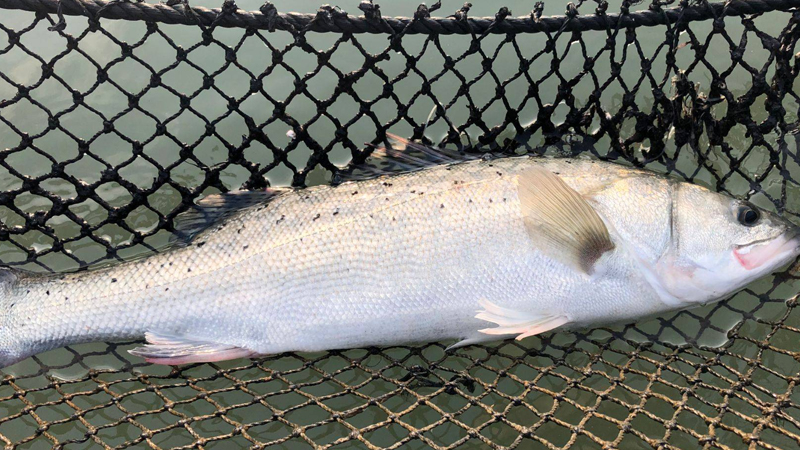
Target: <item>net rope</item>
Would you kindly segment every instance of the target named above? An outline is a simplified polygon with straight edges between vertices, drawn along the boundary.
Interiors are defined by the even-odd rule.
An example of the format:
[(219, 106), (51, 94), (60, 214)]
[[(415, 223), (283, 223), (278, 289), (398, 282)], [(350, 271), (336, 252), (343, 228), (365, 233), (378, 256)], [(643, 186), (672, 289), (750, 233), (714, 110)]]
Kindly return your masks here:
[[(471, 17), (472, 6), (420, 5), (410, 17), (382, 17), (379, 4), (363, 0), (359, 16), (325, 5), (315, 14), (281, 13), (269, 2), (256, 11), (242, 11), (231, 0), (213, 10), (178, 1), (158, 3), (92, 0), (0, 0), (0, 7), (16, 13), (0, 19), (0, 166), (0, 262), (38, 271), (73, 270), (158, 250), (173, 229), (173, 219), (208, 192), (263, 188), (280, 179), (296, 187), (330, 181), (344, 162), (366, 158), (364, 142), (382, 144), (387, 130), (435, 144), (503, 153), (586, 155), (661, 172), (743, 198), (796, 219), (800, 209), (798, 145), (797, 42), (800, 33), (799, 0), (623, 2), (617, 13), (604, 1), (569, 3), (561, 16), (547, 16), (540, 1), (527, 16), (515, 17), (504, 7), (493, 17)], [(261, 359), (165, 368), (146, 364), (126, 354), (133, 342), (78, 346), (39, 355), (8, 369), (0, 386), (0, 439), (9, 448), (460, 448), (748, 448), (781, 449), (800, 447), (800, 340), (796, 277), (787, 272), (757, 283), (729, 301), (640, 323), (445, 351), (447, 343), (278, 355)], [(197, 89), (181, 89), (170, 77), (189, 66), (198, 79)], [(255, 41), (264, 64), (258, 70), (238, 54)], [(115, 108), (99, 107), (93, 95), (106, 88), (116, 92)], [(123, 37), (116, 18), (142, 25), (134, 39)], [(55, 83), (63, 92), (58, 107), (38, 93)], [(358, 56), (360, 68), (342, 70), (338, 58), (343, 51)], [(29, 60), (37, 75), (22, 81), (12, 66)], [(178, 105), (167, 112), (148, 109), (154, 95)], [(80, 58), (81, 80), (70, 77), (63, 68), (72, 57)], [(221, 65), (211, 69), (200, 60), (208, 48), (217, 50)], [(284, 93), (274, 87), (271, 75), (280, 71), (292, 80)], [(335, 76), (331, 91), (319, 96), (315, 81)], [(219, 106), (210, 117), (200, 105), (210, 92)], [(149, 124), (143, 134), (125, 123), (134, 114)], [(155, 48), (171, 60), (159, 66), (144, 56)], [(131, 63), (137, 68), (135, 85), (116, 68)], [(100, 36), (112, 51), (100, 56), (91, 43)], [(348, 115), (330, 109), (343, 100), (353, 105)], [(449, 34), (466, 44), (459, 49), (442, 44)], [(223, 132), (228, 120), (237, 120), (239, 135)], [(266, 104), (257, 115), (248, 103), (255, 96)], [(36, 47), (43, 30), (56, 46)], [(301, 56), (313, 66), (305, 73), (294, 68)], [(73, 116), (98, 125), (86, 132)], [(236, 91), (229, 87), (232, 70), (239, 74)], [(198, 124), (182, 133), (187, 115)], [(644, 41), (655, 32), (660, 36), (655, 46)], [(216, 156), (206, 154), (211, 140), (218, 148)], [(75, 148), (64, 157), (54, 148)], [(396, 72), (384, 64), (399, 60)]]

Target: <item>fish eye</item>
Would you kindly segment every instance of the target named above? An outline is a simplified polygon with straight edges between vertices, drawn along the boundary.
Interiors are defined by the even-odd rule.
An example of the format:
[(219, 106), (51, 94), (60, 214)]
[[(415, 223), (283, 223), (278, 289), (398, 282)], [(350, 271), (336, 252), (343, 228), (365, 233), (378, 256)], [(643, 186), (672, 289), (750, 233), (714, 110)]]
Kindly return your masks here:
[(737, 213), (737, 220), (743, 225), (749, 227), (756, 225), (759, 221), (761, 216), (758, 210), (754, 206), (747, 204), (743, 204), (739, 209)]

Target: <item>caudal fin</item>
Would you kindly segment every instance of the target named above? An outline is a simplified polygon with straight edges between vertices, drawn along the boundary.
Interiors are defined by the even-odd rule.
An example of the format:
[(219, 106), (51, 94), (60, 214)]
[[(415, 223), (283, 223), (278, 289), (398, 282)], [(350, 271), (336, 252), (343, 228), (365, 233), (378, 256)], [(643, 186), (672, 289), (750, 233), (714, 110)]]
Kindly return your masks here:
[(15, 297), (15, 287), (22, 272), (15, 269), (4, 267), (0, 267), (0, 369), (9, 366), (31, 355), (23, 351), (19, 348), (18, 341), (19, 336), (14, 329), (13, 310), (17, 300)]

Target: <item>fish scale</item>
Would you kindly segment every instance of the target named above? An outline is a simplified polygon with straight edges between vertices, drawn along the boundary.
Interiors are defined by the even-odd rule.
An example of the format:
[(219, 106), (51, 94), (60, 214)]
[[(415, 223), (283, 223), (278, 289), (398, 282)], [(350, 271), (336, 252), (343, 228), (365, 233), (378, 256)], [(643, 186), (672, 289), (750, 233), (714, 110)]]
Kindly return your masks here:
[[(59, 276), (18, 275), (6, 285), (0, 351), (6, 364), (48, 349), (81, 342), (120, 340), (148, 336), (148, 340), (211, 344), (247, 350), (237, 356), (444, 340), (487, 341), (498, 337), (478, 331), (493, 325), (476, 317), (483, 300), (522, 317), (565, 317), (573, 327), (628, 320), (672, 309), (642, 272), (642, 262), (655, 262), (670, 244), (675, 182), (644, 171), (596, 161), (520, 157), (489, 161), (480, 160), (442, 165), (414, 172), (361, 181), (289, 191), (239, 211), (194, 237), (188, 245), (138, 260), (106, 268)], [(593, 276), (581, 273), (545, 252), (524, 221), (532, 214), (521, 203), (519, 185), (525, 173), (535, 167), (554, 173), (593, 207), (607, 226), (615, 247), (602, 258), (602, 274)]]

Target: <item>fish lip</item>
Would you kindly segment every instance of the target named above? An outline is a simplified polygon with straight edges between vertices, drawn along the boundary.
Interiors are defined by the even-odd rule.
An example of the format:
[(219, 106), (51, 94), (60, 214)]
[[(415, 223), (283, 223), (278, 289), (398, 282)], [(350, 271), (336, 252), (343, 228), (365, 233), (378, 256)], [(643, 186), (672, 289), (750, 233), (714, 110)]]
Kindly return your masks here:
[(785, 239), (786, 243), (796, 240), (800, 247), (800, 227), (790, 223), (787, 223), (786, 229), (781, 233), (774, 236), (754, 241), (744, 244), (738, 244), (733, 247), (736, 250), (748, 248), (752, 248), (756, 246), (770, 243), (782, 238)]
[[(783, 261), (790, 254), (794, 255), (793, 259), (797, 258), (800, 247), (800, 228), (796, 227), (792, 227), (777, 236), (772, 238), (758, 240), (747, 244), (735, 246), (733, 253), (738, 262), (747, 270), (751, 270), (759, 268), (772, 261)], [(764, 254), (765, 251), (769, 253)]]

